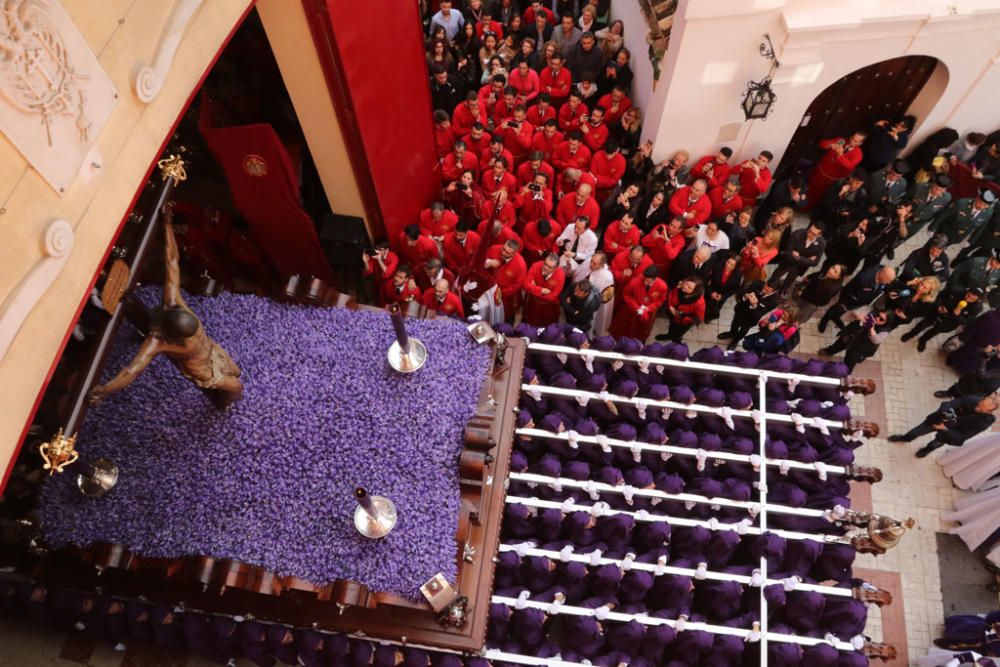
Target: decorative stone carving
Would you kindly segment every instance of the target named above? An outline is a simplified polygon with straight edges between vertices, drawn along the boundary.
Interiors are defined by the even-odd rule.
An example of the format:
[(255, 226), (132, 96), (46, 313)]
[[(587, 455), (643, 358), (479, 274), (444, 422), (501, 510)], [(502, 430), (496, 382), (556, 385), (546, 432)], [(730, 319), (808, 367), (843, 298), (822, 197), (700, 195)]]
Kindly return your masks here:
[(74, 231), (70, 223), (64, 220), (57, 220), (49, 225), (42, 238), (43, 251), (44, 255), (0, 305), (0, 360), (1, 362), (25, 319), (59, 274), (67, 261), (74, 243)]
[(62, 195), (75, 178), (116, 103), (117, 92), (96, 57), (63, 8), (57, 0), (5, 0), (0, 6), (0, 129), (50, 185)]
[(141, 101), (148, 104), (157, 96), (161, 89), (188, 26), (204, 0), (178, 0), (162, 32), (158, 48), (152, 64), (141, 67), (135, 79), (135, 94)]

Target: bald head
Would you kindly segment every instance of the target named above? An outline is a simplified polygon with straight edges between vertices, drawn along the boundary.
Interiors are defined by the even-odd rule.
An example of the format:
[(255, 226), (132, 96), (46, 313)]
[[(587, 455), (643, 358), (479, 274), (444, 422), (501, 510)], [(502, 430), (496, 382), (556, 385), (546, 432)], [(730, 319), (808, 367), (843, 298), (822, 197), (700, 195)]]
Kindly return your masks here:
[(711, 249), (705, 246), (701, 246), (694, 252), (693, 260), (695, 264), (700, 264), (705, 262), (710, 258), (712, 253)]
[(590, 184), (584, 183), (579, 186), (577, 192), (580, 198), (586, 198), (590, 196), (592, 192), (592, 188)]
[(891, 267), (882, 267), (876, 275), (877, 282), (884, 285), (890, 283), (896, 279), (896, 271)]

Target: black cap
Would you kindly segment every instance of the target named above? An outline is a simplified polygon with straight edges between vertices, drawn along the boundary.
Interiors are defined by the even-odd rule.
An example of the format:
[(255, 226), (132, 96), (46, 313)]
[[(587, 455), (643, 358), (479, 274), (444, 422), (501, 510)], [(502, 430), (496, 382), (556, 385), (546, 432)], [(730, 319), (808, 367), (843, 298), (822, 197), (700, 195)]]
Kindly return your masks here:
[(892, 162), (892, 170), (901, 175), (905, 175), (910, 172), (910, 166), (904, 159), (898, 159)]
[(992, 190), (988, 188), (984, 187), (978, 191), (978, 197), (988, 204), (991, 204), (997, 201), (997, 194)]
[(654, 278), (658, 277), (659, 273), (657, 267), (653, 265), (646, 267), (643, 273), (644, 277), (649, 278)]
[(945, 188), (949, 188), (952, 184), (952, 179), (946, 174), (937, 174), (934, 180), (935, 184), (941, 187)]
[(948, 237), (944, 234), (936, 234), (932, 236), (929, 242), (930, 246), (935, 248), (942, 249), (946, 248), (948, 245)]

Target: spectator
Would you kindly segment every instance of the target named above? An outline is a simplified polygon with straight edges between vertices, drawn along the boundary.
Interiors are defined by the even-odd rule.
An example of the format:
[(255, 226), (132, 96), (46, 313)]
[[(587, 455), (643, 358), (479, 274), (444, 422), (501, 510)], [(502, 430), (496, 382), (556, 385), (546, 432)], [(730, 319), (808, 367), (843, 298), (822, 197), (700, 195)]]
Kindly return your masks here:
[(814, 273), (807, 277), (803, 286), (796, 300), (799, 312), (797, 318), (802, 325), (809, 320), (816, 309), (828, 305), (837, 295), (841, 289), (845, 275), (844, 264), (833, 263), (820, 272)]
[(523, 233), (524, 245), (524, 254), (527, 261), (533, 263), (542, 259), (556, 248), (556, 240), (563, 229), (556, 223), (546, 218), (542, 218), (525, 225)]
[(578, 42), (568, 52), (564, 49), (567, 59), (567, 64), (575, 81), (583, 80), (585, 74), (593, 78), (605, 62), (605, 55), (597, 46), (596, 39), (592, 32), (587, 31), (582, 33)]
[(806, 180), (799, 176), (795, 176), (775, 184), (768, 194), (762, 201), (757, 210), (754, 222), (758, 225), (764, 225), (773, 212), (781, 208), (788, 207), (795, 211), (804, 210), (807, 204)]
[(477, 232), (470, 230), (468, 224), (460, 220), (452, 233), (446, 235), (443, 244), (443, 257), (445, 266), (457, 274), (463, 273), (469, 265), (479, 246), (480, 238)]
[[(640, 141), (642, 129), (642, 115), (640, 110), (633, 106), (624, 112), (620, 121), (616, 124), (606, 120), (611, 126), (610, 131), (611, 135), (618, 143), (623, 155), (630, 159), (634, 156), (639, 157), (639, 165), (649, 164), (648, 154), (642, 155), (640, 151)], [(646, 173), (636, 173), (633, 177), (645, 180)], [(648, 145), (651, 151), (652, 145), (650, 141)]]
[(751, 282), (764, 279), (766, 275), (765, 266), (778, 255), (781, 233), (778, 229), (771, 229), (750, 241), (741, 252), (741, 269), (744, 282)]
[(667, 287), (663, 280), (659, 278), (657, 268), (649, 265), (640, 275), (633, 275), (622, 293), (622, 305), (614, 316), (610, 329), (611, 335), (617, 337), (630, 337), (645, 341), (648, 337), (653, 325), (656, 313), (667, 297)]
[(559, 26), (553, 31), (552, 40), (564, 57), (569, 57), (575, 47), (580, 41), (583, 34), (575, 25), (573, 14), (564, 14), (561, 17)]
[(561, 267), (574, 281), (578, 280), (589, 271), (589, 261), (592, 255), (596, 252), (598, 240), (595, 234), (589, 227), (589, 221), (586, 215), (577, 215), (572, 224), (566, 227), (556, 240), (555, 244), (559, 253), (558, 262)]
[(612, 259), (620, 253), (629, 251), (640, 242), (640, 231), (634, 224), (633, 214), (626, 211), (621, 218), (610, 225), (603, 236), (603, 249)]
[(730, 248), (735, 252), (740, 253), (749, 241), (754, 237), (755, 229), (752, 223), (753, 213), (753, 207), (746, 206), (733, 216), (734, 220), (729, 220), (730, 215), (724, 220), (720, 228), (726, 235), (729, 240)]
[(977, 229), (986, 224), (992, 215), (997, 196), (994, 192), (986, 188), (981, 188), (975, 197), (964, 198), (950, 203), (930, 226), (932, 232), (941, 232), (947, 239), (950, 246), (969, 239)]
[(372, 277), (379, 305), (385, 305), (383, 287), (384, 283), (388, 282), (395, 273), (399, 262), (398, 256), (392, 251), (387, 240), (376, 243), (372, 252), (362, 251), (362, 258), (364, 269), (364, 275)]
[(870, 172), (878, 171), (897, 158), (900, 152), (906, 147), (916, 120), (912, 115), (906, 115), (896, 120), (882, 119), (875, 123), (864, 146), (863, 166)]
[(589, 266), (590, 270), (586, 275), (584, 279), (588, 281), (598, 294), (600, 298), (600, 306), (594, 317), (592, 335), (596, 337), (606, 335), (612, 320), (615, 304), (616, 289), (614, 275), (608, 265), (608, 257), (603, 251), (597, 251), (591, 258)]
[[(455, 66), (454, 56), (450, 53), (447, 41), (440, 39), (436, 39), (432, 41), (430, 50), (426, 54), (428, 69), (433, 72), (436, 67), (441, 67), (450, 72)], [(454, 104), (453, 106), (444, 108), (453, 108)]]
[(767, 314), (777, 307), (780, 297), (775, 285), (759, 280), (744, 281), (743, 287), (737, 292), (733, 319), (728, 330), (717, 335), (719, 340), (730, 340), (728, 347), (729, 351), (735, 349), (749, 331), (751, 327)]
[(983, 307), (982, 301), (985, 291), (978, 287), (972, 287), (963, 294), (946, 293), (941, 296), (936, 311), (926, 316), (909, 331), (901, 337), (903, 341), (908, 341), (920, 334), (917, 347), (918, 351), (923, 352), (926, 348), (927, 343), (938, 334), (950, 332), (969, 322), (979, 315)]
[(404, 311), (411, 301), (419, 301), (422, 295), (413, 277), (411, 268), (405, 264), (400, 264), (392, 275), (391, 279), (384, 281), (382, 288), (382, 300), (383, 304), (395, 303), (400, 304)]
[(431, 67), (432, 76), (430, 83), (432, 104), (435, 110), (454, 110), (457, 105), (461, 103), (463, 98), (456, 80), (442, 64), (436, 64)]
[(808, 204), (811, 209), (821, 202), (823, 197), (832, 184), (838, 180), (847, 177), (860, 165), (863, 157), (861, 146), (867, 137), (867, 133), (863, 131), (857, 131), (848, 137), (836, 137), (820, 141), (819, 145), (825, 152), (822, 158), (812, 170), (809, 177), (808, 198)]
[(780, 291), (783, 299), (787, 298), (793, 284), (798, 278), (811, 268), (816, 266), (823, 255), (826, 243), (823, 237), (823, 225), (818, 222), (812, 222), (805, 228), (790, 233), (788, 246), (779, 254), (778, 267), (771, 276), (771, 280), (778, 282)]
[(604, 54), (605, 62), (609, 59), (612, 59), (624, 45), (624, 23), (620, 20), (615, 20), (607, 27), (596, 31), (595, 35), (599, 41), (600, 48)]
[(949, 155), (952, 163), (958, 163), (967, 164), (971, 162), (981, 148), (985, 143), (987, 138), (985, 134), (978, 132), (969, 132), (963, 140), (957, 140), (952, 144), (946, 148), (944, 152)]
[(602, 305), (600, 295), (588, 279), (582, 279), (574, 285), (572, 291), (562, 299), (562, 307), (566, 323), (586, 332), (590, 331), (594, 317)]
[(704, 282), (698, 277), (688, 277), (680, 280), (674, 288), (669, 291), (667, 299), (667, 311), (670, 324), (667, 334), (658, 334), (655, 340), (668, 340), (679, 344), (690, 328), (703, 322), (705, 315)]
[(936, 219), (941, 213), (952, 202), (952, 197), (948, 189), (952, 184), (951, 178), (945, 174), (938, 174), (922, 183), (915, 183), (912, 192), (914, 225), (913, 233), (915, 233)]
[(447, 40), (450, 41), (454, 40), (465, 23), (465, 19), (460, 12), (452, 10), (452, 0), (441, 0), (439, 3), (439, 11), (432, 16), (430, 24), (432, 29), (436, 26), (440, 26), (444, 28)]
[(835, 181), (825, 194), (820, 204), (813, 208), (811, 218), (828, 222), (827, 231), (828, 235), (832, 235), (846, 223), (854, 221), (866, 211), (868, 196), (865, 184), (868, 179), (868, 173), (858, 168), (848, 178)]
[(773, 154), (769, 151), (761, 151), (756, 158), (749, 159), (732, 169), (732, 173), (740, 183), (740, 196), (748, 203), (753, 203), (767, 192), (771, 185), (772, 175), (768, 165), (773, 159)]
[(420, 302), (427, 312), (432, 312), (437, 315), (464, 319), (465, 317), (463, 305), (459, 296), (450, 290), (449, 282), (444, 279), (439, 279), (423, 293)]
[[(609, 137), (609, 129), (605, 122), (605, 110), (599, 106), (593, 108), (589, 114), (581, 117), (579, 124), (579, 128), (583, 135), (584, 141), (595, 155), (603, 149)], [(623, 165), (622, 170), (624, 173), (624, 158), (622, 161)]]
[(925, 245), (912, 251), (904, 261), (898, 272), (900, 280), (907, 282), (915, 278), (931, 276), (935, 276), (943, 283), (950, 274), (950, 261), (944, 249), (947, 245), (947, 239), (941, 235), (934, 235)]
[(777, 308), (759, 322), (759, 331), (745, 338), (743, 344), (745, 349), (756, 354), (788, 352), (799, 329), (798, 314), (794, 306), (785, 308)]
[(919, 424), (905, 434), (893, 434), (888, 437), (889, 442), (910, 442), (917, 438), (934, 432), (934, 437), (930, 442), (915, 453), (916, 458), (923, 458), (935, 450), (945, 445), (961, 446), (969, 439), (991, 427), (996, 419), (994, 413), (1000, 405), (1000, 401), (993, 395), (984, 397), (972, 394), (944, 402), (938, 409), (931, 413)]
[(867, 187), (869, 212), (874, 213), (882, 209), (892, 208), (900, 203), (907, 192), (907, 181), (905, 176), (910, 171), (908, 163), (904, 160), (898, 159), (881, 170), (871, 174)]
[(636, 223), (642, 232), (648, 232), (670, 219), (670, 212), (667, 204), (665, 191), (661, 190), (654, 190), (639, 204), (636, 216)]
[[(728, 181), (731, 169), (728, 162), (732, 155), (732, 149), (724, 145), (717, 153), (704, 156), (697, 161), (691, 170), (691, 177), (705, 179), (711, 189), (723, 186)], [(736, 191), (740, 190), (737, 185)]]
[(844, 363), (852, 372), (857, 364), (874, 355), (880, 346), (889, 336), (894, 327), (895, 314), (887, 310), (871, 311), (864, 319), (852, 322), (842, 329), (835, 340), (830, 346), (820, 349), (819, 353), (823, 355), (832, 355), (846, 349)]
[(828, 323), (832, 322), (841, 330), (844, 326), (840, 318), (848, 311), (870, 304), (887, 289), (896, 277), (895, 270), (889, 267), (873, 266), (856, 275), (845, 287), (841, 293), (838, 302), (827, 311), (821, 319), (818, 328), (820, 333), (824, 333)]
[(710, 322), (718, 318), (722, 307), (727, 300), (735, 293), (742, 283), (742, 276), (738, 269), (738, 255), (732, 251), (722, 250), (716, 254), (705, 289), (705, 297), (706, 305), (705, 322)]
[(712, 189), (708, 194), (709, 201), (711, 202), (711, 218), (715, 220), (724, 220), (729, 216), (736, 213), (744, 208), (744, 203), (742, 199), (739, 195), (739, 184), (734, 179)]
[(657, 266), (660, 275), (666, 276), (674, 262), (684, 249), (688, 242), (683, 233), (683, 220), (674, 217), (668, 224), (659, 224), (642, 238), (642, 244), (649, 252), (651, 261)]
[(650, 185), (652, 189), (660, 189), (672, 193), (679, 188), (687, 181), (690, 171), (687, 165), (689, 154), (686, 150), (678, 150), (668, 159), (663, 161), (653, 169), (650, 175)]
[(605, 63), (602, 73), (598, 77), (598, 87), (601, 94), (609, 93), (616, 85), (628, 94), (633, 78), (633, 73), (630, 65), (631, 53), (628, 48), (622, 47), (616, 55)]

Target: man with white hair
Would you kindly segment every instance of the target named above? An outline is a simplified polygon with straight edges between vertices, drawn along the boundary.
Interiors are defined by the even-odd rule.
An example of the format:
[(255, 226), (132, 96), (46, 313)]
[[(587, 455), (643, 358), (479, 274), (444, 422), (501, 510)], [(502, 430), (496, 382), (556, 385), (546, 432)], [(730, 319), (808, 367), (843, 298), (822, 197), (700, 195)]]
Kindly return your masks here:
[(995, 393), (987, 396), (970, 395), (943, 402), (938, 409), (931, 413), (918, 425), (906, 433), (890, 435), (887, 439), (892, 442), (909, 442), (923, 435), (934, 433), (935, 437), (930, 442), (915, 453), (915, 457), (922, 458), (944, 445), (961, 446), (969, 439), (991, 427), (996, 420), (995, 413), (1000, 403)]
[(588, 220), (586, 216), (581, 215), (576, 217), (572, 224), (566, 227), (556, 240), (555, 244), (560, 253), (559, 264), (572, 282), (577, 282), (590, 272), (589, 261), (596, 251), (598, 242), (596, 234), (588, 227)]
[(594, 315), (590, 336), (597, 337), (607, 335), (613, 316), (615, 297), (615, 288), (614, 277), (608, 265), (608, 258), (605, 252), (599, 250), (593, 254), (588, 264), (588, 271), (584, 277), (592, 286), (600, 296), (601, 306)]

